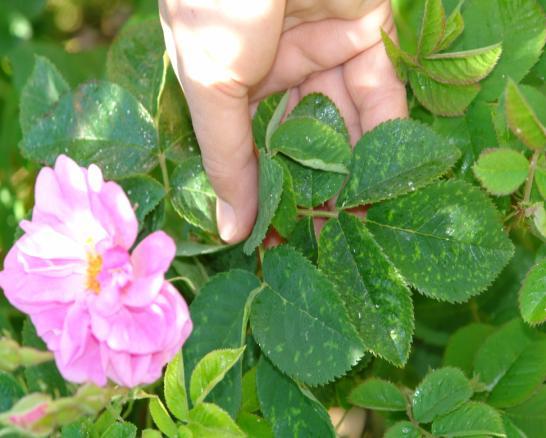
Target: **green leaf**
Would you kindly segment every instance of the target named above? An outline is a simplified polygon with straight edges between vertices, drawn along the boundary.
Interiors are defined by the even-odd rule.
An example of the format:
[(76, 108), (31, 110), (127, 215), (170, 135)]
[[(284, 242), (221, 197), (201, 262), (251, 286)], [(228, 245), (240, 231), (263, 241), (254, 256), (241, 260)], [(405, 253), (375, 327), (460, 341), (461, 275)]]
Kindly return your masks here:
[(309, 216), (306, 216), (298, 221), (288, 239), (288, 243), (306, 257), (314, 264), (316, 264), (318, 256), (318, 245), (314, 227), (313, 219)]
[(444, 35), (446, 24), (445, 10), (442, 4), (442, 0), (426, 0), (421, 26), (417, 52), (419, 56), (425, 56), (438, 50), (438, 48), (442, 41)]
[(461, 1), (448, 17), (446, 21), (446, 26), (444, 35), (440, 44), (438, 47), (438, 51), (444, 50), (450, 47), (453, 42), (461, 35), (464, 29), (464, 21), (461, 12), (461, 5), (464, 1)]
[(296, 436), (307, 437), (335, 438), (335, 433), (326, 409), (306, 391), (305, 392), (293, 381), (274, 367), (269, 361), (262, 357), (258, 365), (257, 374), (257, 387), (261, 410), (273, 427), (275, 437), (291, 437)]
[(188, 417), (188, 406), (183, 359), (182, 354), (179, 352), (167, 366), (164, 377), (164, 393), (167, 406), (173, 415), (180, 420), (187, 421)]
[(478, 189), (462, 181), (453, 180), (433, 185), (404, 197), (386, 202), (370, 209), (366, 221), (368, 227), (390, 260), (406, 280), (425, 295), (450, 302), (461, 302), (483, 291), (497, 276), (513, 255), (513, 245), (504, 233), (499, 215), (488, 197)]
[(529, 271), (525, 279), (519, 292), (519, 304), (521, 313), (524, 320), (531, 324), (540, 324), (546, 320), (546, 260), (542, 260)]
[(189, 240), (187, 241), (177, 242), (177, 250), (176, 255), (180, 257), (192, 257), (200, 255), (214, 254), (234, 247), (231, 245), (211, 243), (211, 244), (197, 242)]
[(525, 77), (529, 70), (538, 60), (541, 54), (546, 36), (546, 29), (544, 25), (544, 13), (536, 0), (465, 0), (464, 6), (462, 10), (464, 19), (465, 31), (454, 46), (453, 50), (467, 50), (487, 46), (501, 42), (503, 49), (503, 54), (493, 72), (481, 83), (482, 89), (479, 99), (489, 101), (495, 101), (505, 88), (507, 77), (511, 77), (514, 81), (518, 82)]
[(296, 196), (294, 192), (293, 181), (292, 176), (287, 166), (281, 160), (275, 160), (283, 170), (283, 186), (281, 198), (276, 213), (272, 220), (272, 224), (281, 236), (287, 238), (291, 233), (297, 222), (297, 213)]
[[(153, 429), (144, 429), (142, 432), (142, 438), (162, 438), (163, 436), (160, 431)], [(177, 431), (177, 435), (178, 437), (178, 433)]]
[(228, 371), (234, 367), (241, 357), (244, 351), (244, 347), (236, 349), (231, 349), (215, 350), (207, 354), (198, 362), (193, 371), (190, 382), (190, 396), (193, 404), (197, 405), (202, 402), (212, 390), (225, 376)]
[(330, 199), (338, 193), (346, 177), (344, 174), (329, 172), (308, 168), (287, 158), (277, 156), (276, 159), (280, 159), (288, 168), (292, 176), (297, 205), (307, 208), (311, 208), (322, 204)]
[(533, 108), (530, 106), (525, 97), (518, 88), (514, 81), (509, 80), (507, 85), (505, 99), (505, 109), (508, 123), (513, 133), (527, 146), (532, 149), (543, 150), (546, 146), (546, 129), (537, 116)]
[(11, 375), (4, 372), (0, 370), (0, 413), (10, 410), (14, 404), (25, 395), (23, 389), (17, 381)]
[(253, 335), (262, 350), (280, 370), (301, 382), (313, 385), (323, 384), (347, 372), (364, 354), (362, 344), (348, 318), (347, 313), (333, 285), (305, 257), (289, 246), (285, 245), (266, 252), (263, 262), (264, 281), (268, 284), (255, 298), (251, 310), (251, 323)]
[(546, 425), (546, 386), (542, 385), (540, 389), (531, 397), (518, 406), (509, 408), (505, 411), (508, 418), (530, 438), (539, 438), (543, 436)]
[(401, 391), (393, 383), (376, 378), (371, 378), (362, 383), (352, 390), (348, 398), (351, 403), (357, 406), (375, 410), (386, 411), (406, 411), (406, 401)]
[(446, 172), (459, 158), (460, 152), (426, 125), (410, 120), (394, 120), (383, 123), (362, 137), (355, 147), (350, 167), (350, 176), (337, 201), (339, 207), (348, 208), (392, 198), (409, 192), (426, 185)]
[(252, 127), (254, 139), (256, 144), (259, 149), (266, 149), (266, 137), (267, 129), (275, 112), (285, 95), (285, 93), (275, 93), (260, 102), (252, 121)]
[(527, 399), (546, 379), (546, 340), (534, 342), (524, 349), (509, 369), (495, 385), (488, 399), (488, 403), (496, 407), (503, 408), (516, 405)]
[(543, 199), (546, 199), (546, 160), (544, 156), (539, 158), (537, 165), (535, 176), (535, 180), (536, 186), (540, 193)]
[(529, 163), (526, 157), (519, 152), (512, 149), (504, 148), (496, 148), (483, 151), (478, 160), (473, 167), (474, 173), (486, 190), (492, 194), (499, 196), (511, 194), (519, 188), (525, 181), (527, 177), (529, 169)]
[(410, 349), (413, 331), (413, 310), (411, 294), (368, 230), (357, 217), (342, 213), (337, 220), (332, 219), (326, 224), (321, 232), (319, 246), (319, 267), (337, 287), (352, 323), (356, 328), (365, 346), (374, 353), (398, 366), (403, 366), (407, 360)]
[(488, 387), (491, 391), (509, 370), (521, 354), (534, 340), (536, 336), (533, 331), (529, 328), (519, 319), (515, 319), (500, 328), (486, 339), (476, 354), (474, 365), (474, 371), (479, 377), (480, 381)]
[[(250, 297), (252, 292), (260, 287), (260, 282), (253, 274), (239, 269), (216, 275), (202, 288), (190, 306), (193, 324), (192, 334), (183, 348), (185, 370), (188, 375), (192, 371), (199, 360), (211, 351), (224, 348), (238, 348), (242, 346), (245, 340), (246, 326), (245, 306)], [(219, 404), (233, 416), (238, 412), (241, 400), (241, 366), (240, 361), (226, 376), (211, 393), (207, 399)]]
[(349, 134), (343, 118), (339, 110), (333, 101), (328, 97), (320, 93), (311, 93), (303, 97), (287, 118), (288, 120), (298, 118), (311, 118), (329, 126), (337, 132), (342, 135), (346, 142), (350, 142)]
[(202, 166), (201, 157), (197, 156), (188, 159), (178, 166), (173, 173), (171, 180), (172, 192), (172, 201), (173, 205), (179, 214), (186, 220), (193, 225), (201, 228), (210, 233), (216, 234), (217, 227), (215, 210), (216, 206), (216, 195)]
[(62, 75), (52, 63), (48, 59), (41, 56), (35, 56), (35, 61), (34, 68), (31, 74), (21, 92), (20, 101), (20, 122), (23, 133), (29, 132), (39, 119), (46, 115), (59, 100), (62, 95), (70, 91), (69, 87)]
[(237, 423), (242, 430), (246, 433), (249, 438), (274, 438), (273, 432), (271, 427), (266, 420), (253, 414), (246, 412), (241, 412), (237, 419)]
[(117, 421), (107, 428), (101, 436), (101, 438), (135, 438), (137, 435), (137, 427), (131, 423), (125, 422), (121, 423)]
[(459, 85), (467, 85), (475, 83), (489, 75), (497, 63), (501, 55), (502, 49), (500, 43), (492, 46), (467, 51), (444, 53), (431, 55), (421, 60), (421, 64), (428, 76), (433, 79), (441, 83)]
[(506, 416), (504, 414), (502, 417), (505, 430), (506, 434), (506, 438), (527, 438), (527, 435), (512, 422), (513, 421)]
[(265, 141), (266, 148), (269, 152), (271, 149), (271, 140), (274, 133), (278, 128), (280, 124), (281, 120), (285, 114), (289, 99), (289, 92), (285, 92), (281, 98), (267, 125)]
[(61, 153), (69, 155), (81, 165), (86, 166), (93, 163), (100, 167), (106, 178), (122, 178), (128, 176), (147, 173), (157, 165), (157, 135), (151, 116), (133, 96), (118, 85), (104, 82), (91, 82), (83, 85), (73, 92), (63, 95), (53, 110), (35, 123), (33, 128), (25, 136), (20, 144), (23, 155), (29, 159), (51, 166)]
[(462, 115), (466, 109), (478, 94), (480, 88), (478, 84), (464, 85), (443, 84), (434, 80), (412, 69), (409, 73), (409, 81), (413, 92), (418, 102), (435, 115), (446, 116), (453, 116)]
[(451, 336), (444, 352), (443, 361), (443, 366), (448, 366), (457, 367), (464, 371), (467, 376), (472, 376), (474, 361), (476, 354), (478, 350), (485, 340), (494, 330), (492, 326), (480, 323), (473, 323), (459, 329)]
[(164, 187), (154, 179), (145, 175), (141, 175), (120, 180), (118, 182), (122, 187), (129, 198), (134, 209), (139, 223), (141, 223), (148, 214), (154, 210), (165, 196), (166, 194)]
[(171, 418), (167, 410), (161, 401), (157, 396), (153, 396), (155, 397), (150, 398), (149, 406), (149, 410), (152, 418), (159, 430), (169, 438), (177, 438), (177, 426)]
[(201, 403), (190, 411), (190, 418), (189, 427), (195, 437), (204, 438), (216, 438), (220, 437), (227, 438), (241, 438), (246, 437), (244, 433), (229, 415), (229, 414), (217, 406), (209, 403)]
[(119, 84), (133, 94), (143, 105), (151, 115), (156, 115), (159, 94), (164, 78), (165, 61), (164, 60), (165, 46), (160, 24), (156, 18), (142, 21), (134, 22), (123, 28), (110, 47), (107, 58), (106, 69), (108, 79)]
[(390, 37), (382, 28), (381, 31), (381, 35), (385, 50), (390, 60), (394, 67), (398, 77), (404, 83), (407, 79), (407, 66), (417, 66), (417, 62), (407, 53), (400, 48)]
[(419, 430), (415, 425), (408, 421), (400, 421), (388, 429), (385, 433), (384, 438), (420, 438), (423, 436)]
[(482, 435), (504, 437), (505, 433), (501, 416), (496, 410), (484, 403), (471, 401), (451, 413), (437, 419), (432, 423), (432, 434), (452, 437)]
[(347, 173), (347, 164), (350, 159), (350, 145), (344, 137), (329, 126), (311, 118), (292, 118), (281, 125), (274, 133), (271, 140), (271, 149), (285, 155), (304, 166), (319, 170), (340, 173)]
[(265, 237), (282, 197), (283, 183), (283, 170), (281, 166), (270, 158), (265, 153), (260, 153), (259, 162), (259, 209), (257, 219), (251, 234), (246, 241), (243, 249), (245, 254), (250, 255), (261, 243)]
[(256, 367), (253, 367), (248, 371), (244, 374), (242, 382), (242, 403), (241, 410), (250, 413), (255, 412), (259, 410), (259, 404), (257, 396), (256, 385)]
[(426, 375), (425, 377), (415, 390), (412, 399), (412, 409), (415, 420), (421, 423), (429, 423), (439, 417), (453, 411), (471, 398), (473, 391), (471, 387), (470, 382), (459, 369), (451, 367), (444, 367), (433, 371)]

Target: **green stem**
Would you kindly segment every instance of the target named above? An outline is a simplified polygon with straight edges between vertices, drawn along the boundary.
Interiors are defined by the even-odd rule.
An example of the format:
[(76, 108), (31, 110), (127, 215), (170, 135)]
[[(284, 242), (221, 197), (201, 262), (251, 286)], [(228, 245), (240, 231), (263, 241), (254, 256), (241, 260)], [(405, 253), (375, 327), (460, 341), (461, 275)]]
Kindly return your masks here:
[(298, 209), (297, 211), (298, 215), (305, 216), (315, 217), (330, 218), (337, 218), (339, 214), (337, 211), (314, 210), (312, 210), (314, 209)]
[(170, 191), (170, 184), (168, 171), (165, 154), (162, 151), (158, 156), (159, 160), (159, 164), (161, 169), (162, 176), (164, 187), (167, 193), (167, 195)]
[(529, 171), (525, 187), (524, 194), (523, 202), (525, 206), (529, 203), (532, 187), (534, 180), (537, 165), (540, 155), (540, 151), (535, 151), (531, 159)]

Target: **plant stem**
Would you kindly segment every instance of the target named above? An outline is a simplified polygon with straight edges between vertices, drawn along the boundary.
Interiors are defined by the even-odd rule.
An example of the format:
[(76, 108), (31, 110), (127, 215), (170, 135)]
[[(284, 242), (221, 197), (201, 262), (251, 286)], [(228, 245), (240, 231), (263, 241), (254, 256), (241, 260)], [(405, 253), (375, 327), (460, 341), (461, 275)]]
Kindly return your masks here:
[(162, 151), (158, 156), (161, 170), (164, 187), (167, 193), (167, 195), (170, 191), (170, 183), (165, 154)]
[(535, 151), (531, 159), (529, 171), (525, 187), (523, 202), (524, 206), (525, 205), (529, 204), (532, 187), (534, 180), (538, 159), (540, 155), (540, 151)]
[(332, 218), (337, 218), (339, 213), (336, 211), (314, 210), (312, 209), (298, 209), (297, 211), (298, 215), (305, 216), (315, 217)]

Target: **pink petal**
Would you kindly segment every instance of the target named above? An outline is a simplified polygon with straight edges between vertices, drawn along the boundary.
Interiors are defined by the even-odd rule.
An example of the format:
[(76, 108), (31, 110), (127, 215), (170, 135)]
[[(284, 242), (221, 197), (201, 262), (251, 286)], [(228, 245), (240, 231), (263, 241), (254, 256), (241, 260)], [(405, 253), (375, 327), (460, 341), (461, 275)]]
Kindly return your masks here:
[(60, 347), (61, 337), (65, 319), (70, 306), (53, 303), (50, 307), (35, 313), (31, 313), (31, 320), (36, 329), (38, 335), (46, 342), (48, 350), (53, 351), (58, 350)]

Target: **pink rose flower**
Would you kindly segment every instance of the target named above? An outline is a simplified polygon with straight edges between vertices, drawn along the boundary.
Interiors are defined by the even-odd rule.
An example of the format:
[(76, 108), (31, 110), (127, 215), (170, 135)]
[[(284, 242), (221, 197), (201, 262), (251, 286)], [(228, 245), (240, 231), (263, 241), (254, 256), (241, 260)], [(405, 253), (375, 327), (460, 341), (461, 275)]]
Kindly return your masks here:
[(178, 352), (193, 328), (186, 303), (176, 289), (163, 277), (175, 255), (174, 241), (161, 230), (149, 235), (129, 254), (137, 236), (138, 222), (128, 199), (119, 184), (104, 181), (100, 169), (94, 165), (85, 170), (68, 157), (61, 155), (53, 168), (43, 168), (36, 179), (35, 204), (31, 220), (20, 223), (25, 233), (15, 244), (6, 257), (0, 277), (0, 285), (11, 304), (29, 315), (39, 335), (54, 354), (58, 368), (66, 379), (77, 383), (92, 382), (102, 387), (110, 379), (121, 385), (130, 387), (153, 382), (161, 376), (163, 366)]

